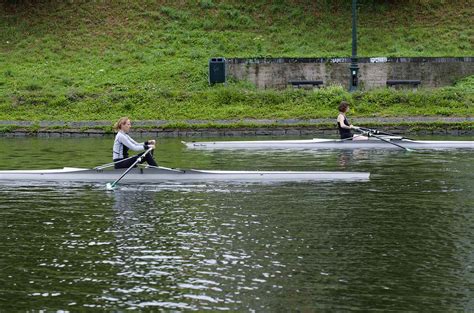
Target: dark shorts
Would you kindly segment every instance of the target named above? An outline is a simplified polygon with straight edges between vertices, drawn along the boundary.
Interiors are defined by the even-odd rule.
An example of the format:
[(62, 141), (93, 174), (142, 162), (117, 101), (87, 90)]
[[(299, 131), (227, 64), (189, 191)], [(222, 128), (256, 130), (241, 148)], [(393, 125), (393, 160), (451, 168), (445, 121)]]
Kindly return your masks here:
[[(136, 155), (119, 163), (114, 163), (120, 161), (122, 159), (115, 159), (113, 160), (114, 164), (114, 168), (118, 169), (121, 168), (128, 168), (133, 165), (132, 164), (136, 162), (136, 161), (144, 152), (141, 153)], [(149, 152), (151, 153), (147, 153), (140, 163), (142, 163), (147, 162), (149, 165), (154, 166), (158, 166), (153, 157), (152, 153), (153, 151)]]
[(354, 135), (351, 133), (342, 133), (341, 135), (340, 133), (340, 138), (342, 139), (346, 139), (353, 138)]

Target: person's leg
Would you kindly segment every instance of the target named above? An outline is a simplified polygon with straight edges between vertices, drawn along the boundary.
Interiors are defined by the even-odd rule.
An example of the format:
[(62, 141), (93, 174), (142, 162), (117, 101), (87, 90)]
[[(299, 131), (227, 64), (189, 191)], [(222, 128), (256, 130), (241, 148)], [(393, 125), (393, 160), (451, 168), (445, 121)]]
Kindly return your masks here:
[[(145, 162), (146, 162), (151, 166), (158, 166), (158, 165), (155, 161), (152, 155), (152, 152), (154, 151), (151, 151), (145, 155), (142, 159), (141, 164)], [(134, 158), (132, 163), (140, 156), (141, 156), (145, 153), (143, 152), (135, 156), (137, 158)], [(129, 167), (131, 165), (130, 163)]]
[[(149, 153), (145, 155), (144, 160), (151, 166), (158, 166), (158, 165), (155, 161), (151, 153)], [(143, 161), (142, 162), (143, 164)]]
[(341, 134), (340, 139), (345, 141), (349, 140), (353, 140), (354, 136), (351, 134), (347, 135), (345, 134)]
[(114, 168), (117, 169), (124, 168), (128, 168), (136, 161), (139, 156), (140, 155), (136, 155), (132, 157), (123, 161), (119, 162), (114, 164)]
[[(144, 154), (144, 152), (142, 152), (124, 161), (117, 163), (113, 164), (116, 169), (123, 168), (129, 168), (138, 158)], [(147, 153), (140, 163), (142, 163), (147, 162), (149, 165), (154, 166), (158, 166), (153, 157), (150, 153)]]
[(367, 136), (359, 135), (354, 135), (353, 138), (353, 140), (368, 140), (369, 138)]

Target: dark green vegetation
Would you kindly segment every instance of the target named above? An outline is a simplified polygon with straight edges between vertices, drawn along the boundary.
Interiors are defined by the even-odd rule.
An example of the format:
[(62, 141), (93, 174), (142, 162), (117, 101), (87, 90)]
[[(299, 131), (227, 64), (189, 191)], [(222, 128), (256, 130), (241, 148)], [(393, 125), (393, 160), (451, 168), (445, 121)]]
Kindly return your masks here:
[[(0, 120), (113, 120), (123, 115), (142, 120), (159, 119), (179, 123), (187, 119), (290, 118), (313, 118), (334, 116), (336, 104), (343, 98), (353, 103), (352, 116), (399, 116), (422, 115), (473, 116), (474, 77), (464, 79), (452, 87), (414, 92), (383, 89), (349, 95), (346, 86), (333, 86), (316, 92), (260, 90), (245, 82), (231, 82), (226, 86), (209, 87), (207, 83), (207, 61), (212, 56), (238, 57), (277, 56), (311, 57), (349, 56), (351, 50), (350, 1), (223, 1), (201, 0), (197, 1), (85, 1), (76, 2), (50, 1), (33, 4), (21, 1), (11, 1), (3, 6), (0, 18)], [(366, 1), (361, 2), (359, 22), (359, 56), (473, 56), (474, 30), (469, 25), (474, 13), (469, 1), (423, 1)]]

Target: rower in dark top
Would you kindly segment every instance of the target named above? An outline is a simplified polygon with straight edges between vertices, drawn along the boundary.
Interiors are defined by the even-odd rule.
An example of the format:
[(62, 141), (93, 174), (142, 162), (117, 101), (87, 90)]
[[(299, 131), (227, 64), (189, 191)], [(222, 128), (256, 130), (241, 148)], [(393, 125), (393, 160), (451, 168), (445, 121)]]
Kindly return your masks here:
[[(121, 117), (114, 126), (114, 128), (117, 132), (114, 142), (113, 151), (113, 160), (115, 168), (129, 168), (144, 152), (138, 154), (134, 156), (129, 158), (128, 150), (139, 151), (143, 150), (147, 150), (150, 148), (155, 149), (155, 140), (149, 140), (143, 143), (139, 143), (132, 139), (128, 134), (131, 127), (131, 120), (127, 117)], [(154, 166), (158, 166), (153, 158), (152, 154), (153, 150), (146, 154), (141, 163), (146, 161), (149, 165)]]
[(340, 134), (340, 138), (348, 140), (350, 138), (353, 140), (366, 140), (369, 138), (368, 137), (360, 135), (354, 135), (351, 130), (353, 129), (357, 129), (359, 128), (355, 126), (351, 124), (350, 124), (346, 116), (346, 114), (349, 110), (349, 103), (345, 101), (342, 101), (338, 107), (339, 113), (337, 120), (338, 129)]

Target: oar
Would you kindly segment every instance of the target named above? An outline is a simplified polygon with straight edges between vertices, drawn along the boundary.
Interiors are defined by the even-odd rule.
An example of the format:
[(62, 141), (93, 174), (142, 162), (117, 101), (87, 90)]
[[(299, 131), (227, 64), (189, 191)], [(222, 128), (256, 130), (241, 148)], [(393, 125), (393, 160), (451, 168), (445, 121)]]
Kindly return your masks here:
[(368, 135), (376, 138), (387, 143), (394, 145), (407, 151), (407, 152), (411, 152), (414, 151), (414, 150), (407, 148), (396, 143), (392, 142), (389, 140), (387, 140), (379, 136), (372, 134), (368, 133), (370, 134)]
[[(378, 131), (378, 130), (360, 127), (353, 128), (362, 132), (366, 132), (369, 137), (371, 136), (376, 138), (387, 143), (394, 145), (407, 151), (410, 152), (415, 151), (413, 150), (408, 148), (400, 145), (389, 140), (387, 140), (379, 136), (375, 135), (376, 134), (383, 134), (391, 136), (395, 136), (392, 134), (386, 133)], [(411, 140), (411, 139), (404, 137), (402, 137), (403, 140), (403, 138)]]
[[(375, 134), (379, 134), (384, 135), (397, 137), (397, 135), (390, 133), (381, 131), (374, 129), (366, 128), (362, 127), (358, 127), (358, 129)], [(413, 139), (403, 136), (398, 136), (402, 139), (406, 139), (414, 141), (413, 140)]]
[(112, 183), (107, 183), (106, 185), (106, 189), (109, 190), (114, 190), (115, 186), (137, 163), (141, 162), (142, 158), (153, 149), (151, 148), (150, 148), (147, 150), (139, 157), (137, 159), (119, 178)]

